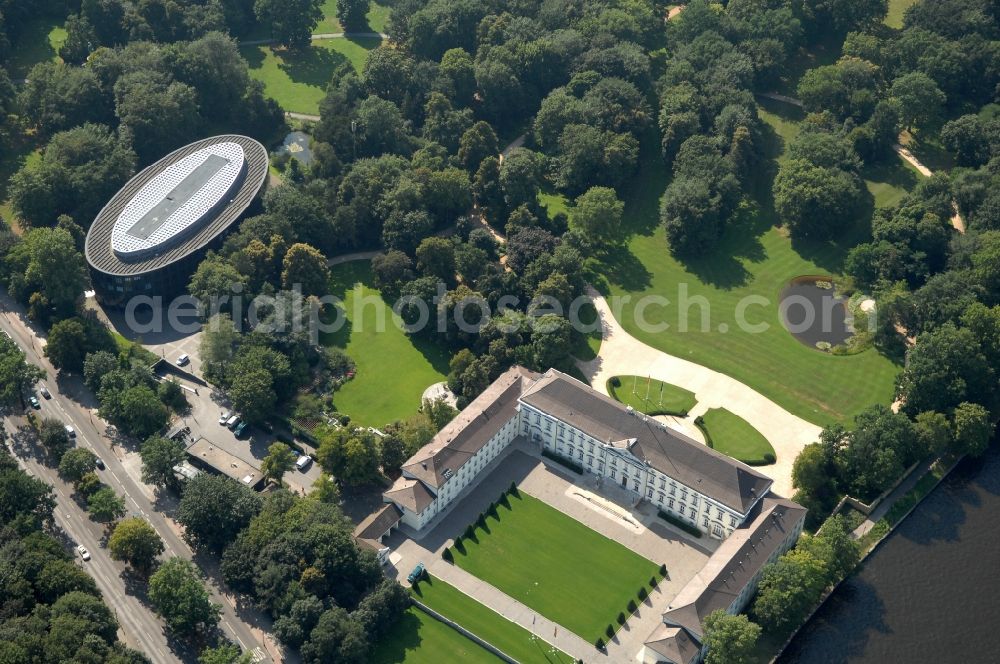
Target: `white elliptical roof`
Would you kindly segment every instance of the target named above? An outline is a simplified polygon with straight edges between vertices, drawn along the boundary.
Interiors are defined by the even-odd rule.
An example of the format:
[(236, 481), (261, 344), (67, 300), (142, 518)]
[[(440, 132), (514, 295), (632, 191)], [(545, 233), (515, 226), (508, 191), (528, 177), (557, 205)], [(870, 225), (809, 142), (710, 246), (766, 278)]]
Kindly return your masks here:
[(113, 251), (122, 260), (148, 257), (188, 232), (194, 231), (205, 218), (237, 188), (245, 171), (246, 156), (243, 147), (233, 141), (208, 146), (174, 163), (140, 189), (126, 205), (113, 225), (111, 241)]

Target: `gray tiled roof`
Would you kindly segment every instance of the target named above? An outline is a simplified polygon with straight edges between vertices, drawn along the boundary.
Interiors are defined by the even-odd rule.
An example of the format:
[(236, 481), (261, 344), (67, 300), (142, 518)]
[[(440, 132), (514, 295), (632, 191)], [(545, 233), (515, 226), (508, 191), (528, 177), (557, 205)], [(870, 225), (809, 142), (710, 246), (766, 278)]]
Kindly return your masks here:
[(658, 470), (742, 514), (746, 514), (753, 504), (768, 492), (772, 480), (748, 466), (668, 428), (656, 420), (630, 410), (617, 401), (601, 394), (577, 380), (555, 370), (549, 370), (521, 396), (522, 401), (581, 430), (591, 436), (606, 443), (629, 441), (628, 451)]
[(429, 486), (438, 488), (447, 481), (446, 470), (454, 473), (489, 441), (504, 424), (515, 416), (518, 399), (527, 383), (539, 375), (516, 365), (504, 373), (447, 425), (425, 446), (404, 463), (402, 470), (406, 474), (417, 478)]
[(418, 514), (433, 502), (434, 496), (421, 481), (404, 477), (399, 477), (388, 490), (383, 493), (384, 497)]
[(703, 621), (715, 610), (728, 608), (740, 593), (767, 562), (768, 558), (780, 548), (788, 536), (805, 517), (806, 509), (792, 501), (769, 494), (755, 509), (743, 526), (736, 529), (719, 547), (695, 577), (690, 580), (674, 599), (662, 617), (666, 624), (685, 628), (697, 638), (703, 638)]
[(645, 645), (661, 656), (666, 657), (666, 661), (672, 664), (688, 664), (699, 654), (701, 649), (699, 645), (690, 635), (687, 631), (682, 628), (667, 626), (661, 622), (651, 634)]
[(392, 503), (387, 503), (364, 519), (354, 530), (354, 536), (358, 538), (376, 540), (382, 536), (391, 528), (399, 523), (402, 513), (396, 505)]

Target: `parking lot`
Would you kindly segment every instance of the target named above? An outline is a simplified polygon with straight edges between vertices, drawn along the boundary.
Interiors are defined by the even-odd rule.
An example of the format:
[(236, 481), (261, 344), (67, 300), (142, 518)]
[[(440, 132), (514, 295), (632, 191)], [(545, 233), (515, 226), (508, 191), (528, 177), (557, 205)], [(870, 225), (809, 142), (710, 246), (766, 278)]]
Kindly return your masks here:
[[(171, 376), (181, 384), (185, 391), (191, 410), (177, 424), (190, 428), (188, 439), (191, 443), (199, 438), (203, 438), (233, 456), (241, 459), (259, 468), (268, 451), (268, 447), (276, 440), (274, 435), (254, 426), (248, 426), (239, 438), (224, 424), (219, 423), (222, 413), (232, 413), (232, 406), (223, 395), (213, 389), (186, 379), (177, 372), (171, 372)], [(301, 493), (308, 492), (320, 474), (319, 466), (313, 462), (305, 471), (294, 469), (285, 474), (283, 480), (291, 490)]]

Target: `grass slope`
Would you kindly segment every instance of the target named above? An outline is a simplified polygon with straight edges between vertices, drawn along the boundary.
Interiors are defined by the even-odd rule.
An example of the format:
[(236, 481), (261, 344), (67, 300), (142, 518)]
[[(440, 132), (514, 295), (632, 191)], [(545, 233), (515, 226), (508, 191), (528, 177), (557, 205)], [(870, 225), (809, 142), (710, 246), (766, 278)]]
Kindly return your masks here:
[[(672, 415), (683, 416), (695, 406), (697, 401), (694, 393), (683, 388), (655, 379), (650, 380), (645, 377), (631, 376), (616, 376), (608, 381), (608, 393), (618, 401), (648, 415)], [(620, 386), (616, 388), (612, 383), (616, 377), (620, 382)]]
[(902, 28), (905, 11), (911, 6), (916, 4), (917, 0), (889, 0), (888, 7), (888, 12), (884, 21), (887, 26), (894, 28)]
[(348, 321), (339, 331), (322, 336), (322, 344), (342, 347), (357, 365), (357, 375), (333, 395), (337, 411), (350, 415), (353, 421), (363, 425), (378, 426), (413, 415), (418, 410), (423, 390), (433, 383), (444, 380), (448, 370), (449, 354), (443, 348), (423, 339), (408, 336), (393, 323), (391, 307), (374, 287), (369, 261), (356, 261), (332, 267), (331, 293), (343, 301), (342, 311)]
[(513, 658), (524, 664), (553, 664), (557, 662), (572, 663), (572, 658), (558, 650), (552, 654), (552, 647), (543, 641), (531, 639), (532, 633), (501, 616), (492, 610), (439, 579), (430, 577), (425, 581), (421, 582), (412, 590), (418, 600), (444, 616), (453, 620)]
[(41, 17), (29, 21), (24, 27), (16, 43), (12, 45), (10, 50), (11, 54), (7, 66), (10, 77), (15, 80), (25, 78), (31, 68), (36, 64), (47, 61), (61, 61), (57, 53), (65, 42), (68, 34), (57, 18)]
[[(793, 243), (778, 225), (770, 199), (770, 178), (774, 174), (762, 173), (756, 205), (739, 213), (713, 252), (701, 258), (682, 260), (670, 254), (659, 216), (659, 201), (671, 174), (653, 150), (644, 154), (642, 168), (626, 193), (625, 230), (630, 239), (596, 266), (595, 286), (609, 296), (628, 296), (618, 317), (624, 328), (643, 343), (733, 376), (800, 417), (820, 425), (836, 422), (849, 423), (854, 415), (872, 403), (888, 403), (892, 400), (894, 379), (899, 367), (873, 349), (851, 356), (831, 356), (800, 344), (781, 325), (778, 309), (780, 292), (792, 278), (803, 275), (840, 275), (848, 249), (869, 236), (862, 222), (839, 243)], [(785, 104), (762, 105), (762, 117), (771, 128), (769, 151), (781, 161), (785, 144), (797, 134), (799, 117)], [(886, 197), (896, 181), (910, 185), (906, 170), (891, 168), (876, 184), (883, 183), (881, 197)], [(636, 307), (643, 296), (667, 297), (670, 306), (647, 306), (643, 314), (648, 325), (637, 324)], [(746, 323), (765, 325), (763, 330), (752, 331), (739, 329), (737, 311), (742, 306)], [(666, 323), (669, 327), (662, 331), (652, 325)], [(901, 195), (901, 186), (890, 195)], [(647, 139), (645, 146), (657, 144)]]
[(770, 454), (772, 458), (776, 458), (775, 450), (763, 435), (742, 418), (723, 408), (714, 408), (708, 410), (700, 419), (700, 426), (706, 433), (706, 439), (711, 441), (711, 447), (719, 452), (752, 465), (764, 465), (766, 455)]
[(509, 496), (510, 507), (499, 506), (498, 518), (486, 517), (487, 529), (475, 528), (477, 541), (463, 540), (465, 553), (453, 549), (454, 559), (457, 565), (590, 642), (604, 636), (606, 625), (614, 622), (617, 615), (657, 571), (657, 566), (618, 543), (599, 534), (541, 501), (522, 492), (519, 497)]
[[(322, 7), (324, 17), (313, 30), (314, 34), (334, 33), (343, 31), (342, 27), (336, 16), (337, 6), (337, 0), (324, 0)], [(372, 2), (367, 16), (368, 26), (371, 32), (384, 32), (390, 11), (389, 7)]]
[(242, 55), (248, 61), (250, 75), (264, 83), (266, 95), (274, 99), (287, 111), (309, 114), (318, 114), (320, 102), (323, 98), (334, 69), (347, 60), (360, 72), (369, 51), (380, 45), (381, 41), (378, 37), (350, 37), (314, 41), (310, 47), (301, 52), (293, 52), (268, 46), (245, 46), (240, 49)]
[(469, 664), (502, 664), (502, 660), (451, 628), (415, 608), (411, 607), (383, 638), (378, 641), (370, 656), (370, 664), (441, 664), (445, 662), (461, 662)]

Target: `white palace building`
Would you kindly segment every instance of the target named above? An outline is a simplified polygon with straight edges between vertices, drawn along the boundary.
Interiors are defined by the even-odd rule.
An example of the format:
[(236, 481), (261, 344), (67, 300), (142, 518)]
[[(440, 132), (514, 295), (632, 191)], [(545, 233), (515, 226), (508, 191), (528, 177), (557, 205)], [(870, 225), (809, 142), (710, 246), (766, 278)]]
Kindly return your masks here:
[(376, 546), (382, 535), (400, 521), (419, 533), (450, 506), (468, 485), (517, 438), (529, 441), (545, 451), (571, 460), (588, 472), (614, 482), (634, 496), (695, 527), (708, 536), (723, 541), (701, 571), (677, 594), (657, 629), (647, 638), (643, 660), (687, 664), (701, 660), (702, 620), (718, 608), (734, 613), (743, 609), (755, 591), (762, 567), (792, 546), (801, 532), (806, 510), (795, 503), (770, 493), (771, 479), (744, 464), (719, 453), (553, 369), (541, 374), (517, 366), (504, 373), (425, 446), (402, 466), (402, 475), (384, 495), (387, 506), (358, 527), (357, 536)]

